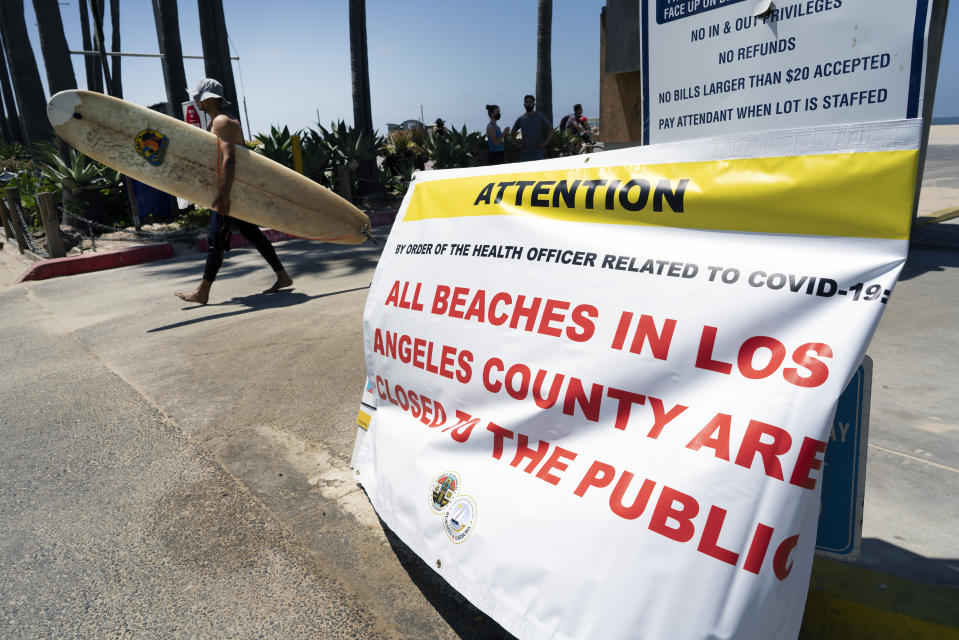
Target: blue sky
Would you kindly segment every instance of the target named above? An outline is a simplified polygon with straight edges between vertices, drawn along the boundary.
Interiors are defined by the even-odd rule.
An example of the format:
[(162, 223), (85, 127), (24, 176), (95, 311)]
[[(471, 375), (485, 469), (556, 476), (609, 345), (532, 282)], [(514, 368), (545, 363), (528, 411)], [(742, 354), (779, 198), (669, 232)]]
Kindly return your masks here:
[[(510, 124), (521, 113), (523, 95), (535, 92), (536, 4), (534, 0), (488, 0), (482, 3), (463, 0), (366, 0), (373, 121), (380, 133), (385, 133), (387, 124), (423, 116), (430, 122), (441, 116), (450, 124), (482, 130), (487, 121), (484, 105), (491, 102), (501, 106), (505, 123)], [(347, 0), (277, 0), (273, 1), (223, 0), (229, 34), (240, 63), (233, 62), (238, 93), (244, 98), (253, 132), (267, 131), (271, 124), (287, 124), (293, 130), (315, 125), (318, 116), (324, 125), (337, 118), (352, 122)], [(554, 0), (552, 63), (554, 117), (556, 121), (579, 101), (588, 117), (599, 116), (599, 14), (606, 0)], [(959, 10), (954, 8), (947, 22), (934, 117), (959, 116)], [(122, 0), (120, 14), (123, 52), (158, 53), (151, 0)], [(159, 59), (124, 58), (121, 66), (125, 98), (143, 105), (166, 100)], [(179, 1), (181, 40), (184, 55), (202, 55), (196, 1)], [(70, 49), (81, 50), (78, 1), (61, 0), (61, 12)], [(26, 18), (43, 76), (32, 3), (26, 1)], [(202, 60), (184, 60), (189, 85), (204, 75)], [(84, 88), (85, 77), (80, 56), (74, 56), (78, 83)]]

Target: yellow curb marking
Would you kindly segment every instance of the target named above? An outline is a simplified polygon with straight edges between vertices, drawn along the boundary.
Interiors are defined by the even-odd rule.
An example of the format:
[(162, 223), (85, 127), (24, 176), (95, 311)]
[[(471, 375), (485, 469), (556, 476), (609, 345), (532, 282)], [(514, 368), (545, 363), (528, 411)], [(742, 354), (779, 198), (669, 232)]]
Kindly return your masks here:
[(929, 216), (925, 216), (918, 219), (915, 225), (916, 227), (943, 222), (959, 217), (959, 207), (942, 209), (934, 212)]

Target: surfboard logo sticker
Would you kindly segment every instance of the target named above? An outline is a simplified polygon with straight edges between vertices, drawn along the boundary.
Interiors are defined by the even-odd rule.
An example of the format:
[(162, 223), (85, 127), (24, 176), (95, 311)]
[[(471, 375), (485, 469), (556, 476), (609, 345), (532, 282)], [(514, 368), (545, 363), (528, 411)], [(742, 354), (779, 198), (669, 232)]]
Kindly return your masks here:
[(135, 137), (134, 146), (138, 154), (154, 166), (162, 165), (169, 142), (169, 138), (165, 135), (157, 131), (148, 129), (139, 132)]

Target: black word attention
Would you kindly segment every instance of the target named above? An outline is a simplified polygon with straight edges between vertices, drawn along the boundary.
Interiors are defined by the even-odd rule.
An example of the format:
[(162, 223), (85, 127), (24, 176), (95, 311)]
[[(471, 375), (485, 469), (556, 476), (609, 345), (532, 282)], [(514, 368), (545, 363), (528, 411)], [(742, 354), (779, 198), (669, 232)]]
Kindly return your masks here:
[(635, 178), (624, 183), (617, 179), (527, 181), (521, 180), (490, 183), (483, 187), (474, 202), (474, 206), (500, 204), (504, 202), (517, 206), (544, 207), (591, 210), (595, 209), (637, 211), (645, 209), (651, 202), (653, 211), (662, 213), (665, 202), (673, 212), (680, 213), (684, 211), (684, 196), (690, 179), (682, 179), (674, 186), (669, 179), (660, 179), (654, 188), (647, 179)]

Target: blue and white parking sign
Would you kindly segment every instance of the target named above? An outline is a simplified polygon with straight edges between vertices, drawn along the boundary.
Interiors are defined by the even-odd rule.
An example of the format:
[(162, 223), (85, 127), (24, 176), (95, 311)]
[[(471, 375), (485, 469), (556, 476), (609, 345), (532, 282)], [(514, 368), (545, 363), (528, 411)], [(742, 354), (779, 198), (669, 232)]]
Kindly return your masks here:
[(872, 371), (872, 361), (867, 355), (840, 397), (824, 459), (822, 494), (816, 549), (821, 553), (849, 558), (858, 556), (861, 537), (863, 510), (866, 458)]

